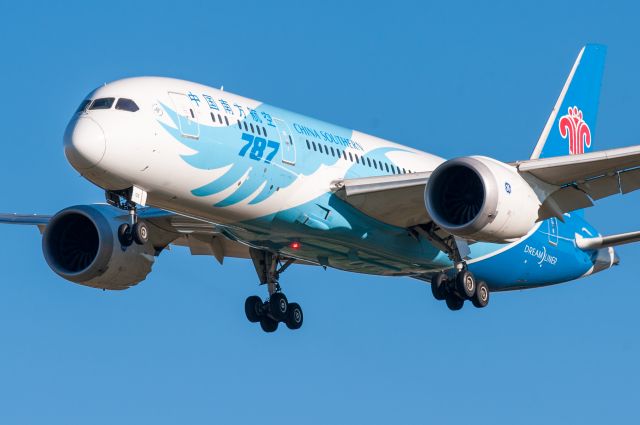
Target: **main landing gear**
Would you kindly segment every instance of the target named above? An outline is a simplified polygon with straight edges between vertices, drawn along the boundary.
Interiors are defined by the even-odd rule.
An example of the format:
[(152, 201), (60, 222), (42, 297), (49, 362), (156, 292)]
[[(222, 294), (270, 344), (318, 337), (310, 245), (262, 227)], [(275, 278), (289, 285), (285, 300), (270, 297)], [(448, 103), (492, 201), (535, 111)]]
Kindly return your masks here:
[(250, 254), (259, 277), (260, 283), (268, 285), (269, 298), (264, 302), (259, 296), (249, 296), (245, 302), (245, 313), (249, 321), (253, 323), (260, 323), (262, 330), (269, 333), (276, 331), (280, 322), (285, 323), (288, 328), (293, 330), (301, 328), (303, 321), (303, 311), (298, 303), (290, 303), (282, 291), (278, 281), (279, 275), (287, 269), (295, 260), (287, 259), (283, 262), (279, 255), (263, 250), (250, 248)]
[(434, 298), (438, 300), (444, 300), (450, 310), (456, 311), (462, 308), (465, 300), (470, 300), (476, 308), (486, 307), (489, 301), (489, 288), (485, 281), (477, 281), (474, 275), (468, 269), (464, 259), (469, 253), (467, 242), (452, 235), (442, 235), (434, 222), (428, 225), (420, 225), (415, 228), (416, 233), (425, 237), (442, 251), (446, 253), (454, 264), (456, 272), (453, 278), (442, 272), (437, 274), (432, 278), (431, 287)]
[(137, 210), (138, 205), (145, 206), (147, 193), (143, 190), (134, 186), (128, 189), (117, 191), (106, 191), (105, 195), (107, 203), (118, 208), (129, 212), (130, 219), (128, 223), (124, 223), (119, 226), (117, 232), (119, 241), (123, 249), (131, 245), (135, 242), (136, 244), (143, 245), (147, 243), (149, 239), (149, 229), (145, 222), (138, 219)]
[(487, 284), (483, 281), (477, 281), (472, 273), (465, 269), (461, 269), (456, 275), (454, 279), (450, 279), (448, 275), (444, 273), (438, 273), (432, 278), (431, 285), (432, 293), (435, 299), (440, 300), (444, 300), (450, 310), (455, 311), (460, 310), (463, 306), (465, 300), (470, 300), (475, 307), (482, 308), (488, 305), (490, 292)]

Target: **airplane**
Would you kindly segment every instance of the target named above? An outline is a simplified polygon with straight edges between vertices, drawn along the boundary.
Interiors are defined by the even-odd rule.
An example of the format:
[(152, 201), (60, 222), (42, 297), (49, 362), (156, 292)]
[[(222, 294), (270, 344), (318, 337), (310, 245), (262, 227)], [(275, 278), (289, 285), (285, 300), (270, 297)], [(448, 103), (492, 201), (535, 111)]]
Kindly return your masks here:
[(529, 159), (508, 163), (481, 155), (445, 159), (416, 149), (321, 121), (211, 87), (177, 79), (157, 77), (126, 78), (103, 85), (87, 95), (68, 124), (63, 139), (65, 158), (80, 175), (104, 191), (106, 203), (70, 206), (52, 215), (0, 214), (0, 223), (34, 225), (41, 229), (44, 258), (53, 271), (70, 282), (104, 290), (126, 290), (147, 278), (158, 255), (172, 245), (188, 247), (192, 255), (210, 255), (221, 264), (226, 257), (250, 259), (268, 297), (251, 296), (245, 300), (246, 319), (273, 333), (282, 322), (290, 329), (301, 328), (304, 314), (299, 304), (286, 299), (279, 277), (294, 263), (364, 274), (409, 277), (430, 284), (433, 298), (445, 302), (449, 310), (461, 310), (466, 300), (479, 309), (487, 306), (491, 292), (536, 288), (575, 280), (610, 268), (620, 263), (613, 247), (640, 240), (640, 232), (603, 236), (586, 220), (584, 210), (602, 198), (640, 189), (640, 146), (598, 151), (592, 149), (606, 50), (603, 45), (589, 44), (582, 48)]

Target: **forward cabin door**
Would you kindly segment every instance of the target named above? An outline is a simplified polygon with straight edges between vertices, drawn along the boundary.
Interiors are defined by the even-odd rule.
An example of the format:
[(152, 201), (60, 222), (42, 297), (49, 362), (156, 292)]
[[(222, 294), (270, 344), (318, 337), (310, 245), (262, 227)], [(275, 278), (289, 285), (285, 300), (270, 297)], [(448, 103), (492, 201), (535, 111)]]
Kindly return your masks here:
[(296, 159), (296, 154), (295, 145), (293, 140), (293, 136), (287, 124), (282, 120), (274, 117), (274, 122), (277, 127), (281, 144), (282, 160), (283, 163), (291, 165), (295, 165)]
[(178, 117), (178, 122), (180, 131), (183, 137), (187, 137), (195, 139), (199, 139), (199, 126), (197, 113), (198, 111), (189, 99), (188, 96), (182, 93), (174, 92), (167, 92), (172, 102)]

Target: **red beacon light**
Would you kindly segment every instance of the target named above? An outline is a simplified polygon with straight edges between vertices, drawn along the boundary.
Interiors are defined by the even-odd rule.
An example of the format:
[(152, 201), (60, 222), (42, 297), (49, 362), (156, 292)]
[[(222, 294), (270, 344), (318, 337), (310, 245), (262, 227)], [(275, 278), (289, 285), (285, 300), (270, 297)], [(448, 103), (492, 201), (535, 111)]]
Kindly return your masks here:
[(300, 242), (296, 241), (294, 241), (290, 243), (290, 248), (294, 250), (296, 250), (300, 249), (301, 245)]

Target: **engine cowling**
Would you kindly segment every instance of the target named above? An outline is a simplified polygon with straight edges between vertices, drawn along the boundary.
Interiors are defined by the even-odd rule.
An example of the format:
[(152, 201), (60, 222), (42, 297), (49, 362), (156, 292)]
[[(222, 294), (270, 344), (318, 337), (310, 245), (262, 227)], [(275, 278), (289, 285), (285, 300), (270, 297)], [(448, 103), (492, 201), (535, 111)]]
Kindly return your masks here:
[(61, 277), (75, 283), (96, 288), (115, 290), (127, 289), (145, 279), (150, 272), (155, 259), (153, 246), (148, 242), (144, 245), (133, 244), (125, 249), (122, 248), (117, 235), (117, 228), (129, 218), (119, 210), (107, 205), (82, 205), (67, 208), (57, 213), (50, 221), (44, 231), (42, 244), (44, 256), (50, 268)]
[(511, 242), (527, 234), (537, 222), (540, 202), (530, 185), (520, 176), (515, 168), (509, 165), (487, 157), (474, 156), (453, 159), (445, 162), (438, 166), (431, 175), (425, 190), (425, 205), (431, 218), (439, 227), (456, 236), (472, 240), (502, 243)]

